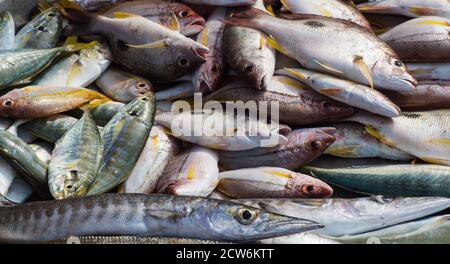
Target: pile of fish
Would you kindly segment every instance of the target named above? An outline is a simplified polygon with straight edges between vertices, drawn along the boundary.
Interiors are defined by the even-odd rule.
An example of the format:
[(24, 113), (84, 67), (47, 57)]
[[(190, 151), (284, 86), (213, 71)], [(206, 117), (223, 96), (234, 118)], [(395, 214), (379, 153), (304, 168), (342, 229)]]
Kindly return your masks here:
[[(0, 4), (0, 242), (7, 243), (292, 243), (450, 243), (450, 216), (444, 211), (450, 207), (450, 3), (446, 0), (378, 0), (368, 1), (332, 0), (203, 0), (165, 1), (161, 0), (2, 0)], [(221, 107), (227, 111), (213, 111), (208, 106)], [(242, 106), (229, 111), (230, 104)]]

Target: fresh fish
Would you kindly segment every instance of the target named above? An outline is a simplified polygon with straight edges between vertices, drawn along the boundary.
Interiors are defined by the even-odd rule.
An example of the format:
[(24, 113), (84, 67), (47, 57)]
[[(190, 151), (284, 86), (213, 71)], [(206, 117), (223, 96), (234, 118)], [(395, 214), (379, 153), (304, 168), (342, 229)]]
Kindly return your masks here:
[(401, 224), (367, 233), (351, 236), (345, 236), (333, 238), (345, 244), (446, 244), (450, 243), (450, 215), (443, 215), (428, 218), (421, 220)]
[(376, 0), (365, 3), (362, 3), (357, 6), (359, 10), (365, 13), (393, 14), (398, 15), (402, 15), (410, 17), (433, 16), (437, 16), (450, 18), (450, 3), (445, 0), (380, 0)]
[(95, 82), (98, 87), (108, 96), (116, 101), (124, 103), (128, 103), (137, 98), (153, 90), (153, 85), (147, 80), (143, 78), (130, 73), (125, 72), (115, 67), (111, 67), (103, 73)]
[[(204, 100), (206, 102), (211, 100), (223, 102), (232, 101), (242, 101), (248, 105), (255, 103), (259, 108), (263, 105), (267, 105), (267, 112), (272, 113), (272, 107), (279, 109), (279, 122), (295, 125), (306, 125), (340, 120), (353, 114), (353, 108), (318, 94), (297, 81), (290, 78), (283, 78), (275, 77), (266, 91), (256, 91), (246, 83), (238, 82), (234, 82), (225, 86), (213, 93), (207, 96)], [(279, 102), (274, 105), (273, 102)]]
[(50, 244), (95, 244), (127, 244), (139, 244), (137, 245), (146, 244), (199, 244), (203, 245), (212, 244), (228, 244), (225, 242), (208, 240), (204, 240), (184, 238), (177, 238), (155, 237), (124, 236), (71, 236), (66, 239), (55, 241), (47, 242)]
[(172, 87), (159, 91), (155, 93), (156, 99), (158, 101), (172, 101), (177, 99), (181, 99), (189, 97), (192, 97), (194, 94), (194, 87), (191, 81), (187, 82), (183, 82)]
[(51, 49), (30, 49), (8, 50), (0, 51), (0, 90), (13, 85), (18, 84), (28, 83), (38, 74), (46, 68), (60, 55), (73, 52), (92, 46), (93, 42), (88, 44), (68, 44), (64, 46)]
[(208, 198), (222, 200), (231, 200), (232, 198), (224, 194), (216, 189), (216, 190), (213, 191), (208, 197)]
[(44, 141), (37, 141), (30, 144), (29, 143), (30, 148), (32, 148), (35, 152), (38, 157), (47, 164), (50, 162), (53, 149), (54, 149), (54, 145)]
[[(226, 26), (224, 31), (223, 42), (224, 54), (230, 67), (242, 78), (248, 82), (253, 88), (260, 90), (266, 90), (270, 83), (275, 69), (275, 50), (270, 47), (265, 41), (266, 35), (258, 30), (243, 27), (233, 26)], [(261, 0), (257, 0), (254, 7), (262, 10), (261, 12), (267, 12)]]
[(293, 13), (300, 14), (309, 14), (335, 18), (350, 21), (363, 27), (371, 31), (371, 27), (369, 23), (366, 19), (355, 6), (351, 0), (304, 0), (300, 1), (296, 0), (281, 0), (281, 2), (285, 8)]
[(0, 13), (0, 50), (5, 50), (14, 49), (15, 34), (15, 30), (14, 21), (12, 15), (7, 11)]
[(396, 15), (377, 14), (373, 14), (367, 13), (363, 16), (368, 20), (372, 27), (374, 32), (378, 35), (383, 33), (394, 27), (407, 21), (411, 19), (408, 17)]
[(76, 118), (66, 115), (61, 114), (57, 114), (46, 118), (34, 119), (22, 125), (21, 128), (25, 129), (28, 132), (37, 137), (50, 143), (54, 143), (58, 140), (77, 122)]
[(22, 178), (18, 171), (13, 168), (7, 161), (0, 157), (0, 198), (5, 198), (9, 202), (16, 204), (22, 203), (26, 201), (30, 197), (33, 192), (33, 188), (26, 182)]
[(28, 22), (31, 13), (37, 6), (37, 4), (38, 0), (3, 0), (1, 1), (0, 2), (0, 12), (4, 12), (6, 11), (10, 12), (13, 17), (15, 24), (16, 28), (19, 28)]
[(70, 0), (70, 2), (72, 2), (76, 4), (84, 9), (88, 11), (97, 11), (107, 7), (110, 5), (121, 3), (127, 0)]
[(19, 138), (4, 130), (0, 130), (0, 156), (2, 157), (22, 175), (25, 181), (31, 185), (44, 197), (48, 191), (47, 180), (47, 164), (39, 158), (31, 147)]
[(410, 73), (418, 80), (450, 80), (450, 63), (408, 63), (407, 66)]
[(139, 158), (130, 175), (123, 184), (120, 189), (122, 193), (137, 193), (150, 194), (156, 191), (158, 181), (161, 177), (166, 167), (169, 163), (171, 158), (175, 155), (178, 150), (178, 142), (172, 137), (166, 134), (161, 126), (153, 126), (144, 148), (141, 153)]
[(237, 14), (225, 20), (225, 24), (249, 27), (261, 30), (273, 37), (266, 40), (283, 53), (298, 60), (305, 68), (335, 75), (339, 77), (374, 87), (400, 91), (411, 91), (416, 85), (416, 81), (407, 71), (405, 66), (390, 47), (370, 32), (352, 23), (325, 17), (310, 15), (285, 15), (288, 19), (277, 18), (253, 8)]
[(239, 152), (223, 151), (219, 152), (219, 164), (221, 169), (228, 170), (234, 170), (244, 168), (250, 168), (262, 166), (275, 167), (279, 167), (292, 170), (295, 170), (313, 160), (322, 154), (335, 140), (334, 136), (335, 128), (310, 128), (294, 130), (287, 135), (287, 142), (272, 148), (261, 148)]
[(98, 174), (95, 180), (88, 190), (88, 195), (100, 194), (109, 191), (127, 179), (135, 165), (146, 142), (154, 122), (155, 106), (155, 99), (153, 93), (149, 93), (141, 97), (135, 99), (127, 105), (108, 122), (101, 132), (101, 137), (103, 141), (103, 153)]
[(85, 112), (80, 120), (75, 123), (64, 135), (57, 143), (52, 153), (52, 157), (48, 167), (48, 181), (50, 192), (55, 199), (64, 199), (74, 197), (81, 197), (86, 194), (90, 186), (96, 178), (103, 152), (102, 140), (94, 120), (89, 112)]
[(380, 115), (388, 117), (397, 117), (400, 113), (400, 109), (383, 94), (369, 87), (350, 81), (337, 78), (333, 76), (312, 71), (296, 68), (297, 69), (287, 68), (276, 72), (276, 73), (294, 78), (304, 83), (310, 87), (315, 91), (342, 103), (355, 107)]
[(196, 35), (201, 32), (205, 25), (205, 19), (186, 4), (159, 0), (135, 0), (133, 1), (125, 2), (111, 7), (103, 13), (104, 16), (113, 17), (114, 12), (125, 12), (139, 15), (159, 24), (170, 27), (172, 22), (173, 15), (175, 15), (180, 25), (180, 33), (186, 36)]
[(99, 93), (88, 89), (76, 87), (37, 86), (29, 86), (24, 88), (12, 90), (12, 91), (0, 97), (0, 116), (13, 118), (30, 119), (46, 117), (73, 109), (74, 109), (93, 101), (96, 102), (109, 101), (110, 99)]
[(347, 122), (343, 123), (332, 124), (333, 127), (336, 127), (336, 133), (334, 134), (336, 141), (326, 149), (324, 153), (346, 158), (370, 158), (375, 157), (392, 160), (412, 160), (414, 157), (400, 150), (388, 146), (369, 134), (363, 125), (356, 123)]
[(62, 26), (63, 21), (62, 16), (57, 9), (53, 7), (46, 10), (37, 16), (23, 27), (21, 29), (17, 34), (15, 38), (15, 49), (50, 49), (54, 48), (57, 44), (60, 38), (63, 25)]
[(316, 233), (329, 236), (337, 236), (352, 235), (379, 229), (420, 218), (446, 209), (450, 207), (450, 199), (446, 198), (431, 197), (415, 198), (397, 198), (375, 197), (370, 197), (366, 198), (340, 199), (284, 199), (232, 200), (235, 202), (244, 204), (279, 214), (295, 217), (301, 216), (310, 220), (319, 222), (325, 225), (323, 229), (312, 231)]
[(413, 91), (409, 92), (389, 92), (385, 93), (388, 97), (404, 110), (407, 111), (421, 111), (442, 109), (449, 108), (450, 104), (450, 81), (421, 81), (418, 85)]
[[(195, 197), (156, 195), (128, 194), (106, 194), (81, 198), (75, 198), (56, 201), (30, 203), (26, 205), (0, 208), (0, 241), (7, 242), (41, 242), (58, 240), (73, 236), (91, 236), (104, 235), (181, 237), (197, 239), (244, 242), (251, 241), (283, 235), (293, 234), (320, 228), (321, 225), (310, 221), (273, 214), (255, 208), (224, 201)], [(21, 218), (23, 221), (14, 221)]]
[(80, 87), (86, 87), (93, 83), (111, 64), (111, 54), (105, 42), (99, 42), (94, 46), (80, 51), (80, 54), (73, 54), (57, 62), (43, 73), (39, 75), (32, 85), (43, 86), (57, 86)]
[(115, 13), (116, 18), (110, 18), (94, 14), (71, 8), (67, 8), (65, 12), (72, 23), (80, 30), (79, 34), (94, 34), (101, 35), (107, 39), (115, 61), (132, 72), (153, 81), (166, 82), (173, 81), (182, 76), (191, 72), (206, 61), (207, 56), (209, 49), (191, 39), (184, 36), (175, 30), (179, 28), (179, 23), (174, 16), (171, 22), (172, 28), (168, 28), (139, 16), (130, 14), (119, 13)]
[(445, 62), (450, 60), (450, 19), (430, 16), (428, 17), (417, 18), (406, 22), (395, 27), (383, 34), (378, 36), (390, 46), (392, 47), (402, 60), (413, 61), (434, 61), (432, 62), (443, 61)]
[(30, 120), (26, 119), (18, 119), (6, 130), (10, 133), (16, 136), (17, 136), (28, 144), (34, 142), (36, 139), (36, 137), (25, 130), (19, 128), (22, 124), (26, 123)]
[(111, 101), (102, 104), (93, 109), (91, 112), (96, 122), (99, 126), (104, 126), (118, 113), (125, 107), (125, 104), (117, 102), (113, 102)]
[(184, 2), (192, 4), (201, 4), (219, 6), (240, 6), (249, 5), (253, 5), (259, 0), (183, 0)]
[[(186, 111), (181, 113), (171, 112), (163, 112), (156, 115), (156, 122), (161, 125), (171, 130), (171, 134), (177, 138), (199, 145), (214, 149), (222, 150), (239, 151), (252, 149), (260, 147), (272, 147), (287, 141), (285, 134), (290, 132), (290, 128), (285, 126), (277, 126), (269, 124), (264, 120), (260, 120), (253, 116), (247, 116), (241, 111), (235, 116), (235, 111), (222, 112), (220, 111), (205, 111), (198, 113), (191, 111)], [(203, 126), (203, 124), (212, 124), (208, 125)]]
[(329, 238), (325, 236), (318, 234), (310, 232), (307, 232), (303, 233), (286, 236), (276, 237), (268, 239), (266, 239), (258, 241), (258, 243), (265, 244), (320, 244), (340, 244), (339, 242), (332, 240), (333, 238)]
[(285, 55), (279, 52), (277, 52), (276, 55), (276, 63), (275, 68), (278, 70), (286, 68), (301, 68), (301, 64), (296, 60)]
[(208, 20), (205, 27), (197, 37), (198, 42), (208, 47), (210, 51), (207, 58), (207, 61), (199, 67), (193, 76), (193, 83), (195, 92), (199, 92), (206, 94), (216, 90), (219, 88), (222, 77), (226, 71), (225, 66), (225, 60), (223, 52), (223, 38), (225, 26), (220, 20), (225, 18), (227, 13), (227, 9), (217, 7)]
[(236, 198), (325, 198), (331, 196), (333, 192), (332, 188), (325, 183), (312, 177), (281, 168), (269, 167), (253, 168), (221, 172), (219, 176), (220, 180), (217, 189), (227, 195)]
[(366, 129), (370, 134), (389, 146), (401, 150), (427, 162), (435, 164), (450, 165), (450, 148), (449, 144), (450, 138), (450, 132), (447, 127), (450, 122), (450, 112), (447, 110), (435, 110), (437, 111), (419, 112), (404, 112), (398, 117), (391, 119), (374, 115), (369, 113), (359, 112), (346, 120), (353, 121), (366, 125)]
[(309, 166), (304, 166), (301, 171), (314, 176), (329, 183), (342, 187), (349, 190), (361, 193), (397, 197), (401, 196), (414, 197), (424, 196), (445, 197), (450, 197), (450, 167), (439, 165), (415, 164), (397, 165), (359, 166), (332, 169)]
[(219, 181), (218, 154), (213, 150), (207, 149), (202, 147), (194, 146), (179, 153), (169, 161), (164, 172), (158, 182), (157, 187), (157, 193), (166, 193), (175, 195), (196, 196), (200, 196), (205, 197), (212, 193), (216, 187)]

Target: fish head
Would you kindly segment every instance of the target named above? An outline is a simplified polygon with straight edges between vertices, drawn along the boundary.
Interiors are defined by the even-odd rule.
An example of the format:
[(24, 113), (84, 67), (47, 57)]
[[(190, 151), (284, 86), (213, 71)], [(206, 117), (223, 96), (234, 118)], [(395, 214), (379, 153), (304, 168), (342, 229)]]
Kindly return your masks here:
[[(53, 7), (48, 9), (39, 15), (31, 21), (29, 25), (26, 25), (24, 29), (27, 33), (22, 35), (20, 31), (18, 35), (21, 37), (17, 40), (20, 41), (28, 42), (32, 37), (35, 42), (37, 38), (47, 42), (57, 41), (58, 36), (62, 29), (62, 25), (63, 19), (61, 13), (57, 9)], [(48, 48), (53, 48), (53, 43), (48, 43)]]
[(27, 110), (27, 105), (26, 101), (22, 98), (23, 94), (19, 89), (16, 89), (0, 97), (0, 116), (8, 118), (9, 117), (15, 117), (22, 112), (26, 112)]
[(248, 241), (255, 241), (261, 239), (298, 233), (320, 228), (323, 226), (313, 221), (274, 214), (263, 210), (248, 206), (234, 203), (216, 200), (217, 203), (213, 210), (204, 210), (207, 215), (203, 220), (209, 222), (204, 224), (211, 228), (222, 237), (227, 237), (231, 240)]
[(326, 127), (322, 128), (313, 128), (301, 129), (293, 130), (288, 136), (288, 141), (287, 146), (290, 147), (301, 146), (305, 150), (312, 153), (320, 154), (333, 143), (334, 143), (336, 139), (334, 136), (336, 129), (332, 127)]
[(288, 182), (287, 187), (291, 190), (296, 190), (299, 196), (305, 198), (325, 198), (330, 197), (333, 193), (333, 189), (329, 185), (322, 181), (313, 177), (299, 173), (296, 173), (296, 177), (291, 178)]
[(205, 26), (205, 19), (196, 12), (186, 5), (181, 3), (172, 3), (169, 8), (176, 16), (179, 22), (181, 27), (181, 31), (180, 33), (186, 36), (189, 36), (197, 34), (201, 32)]
[(126, 81), (123, 88), (131, 98), (135, 98), (143, 96), (147, 93), (153, 91), (153, 84), (149, 81), (145, 79), (140, 77), (135, 77), (137, 78), (131, 78)]
[(192, 70), (197, 68), (208, 60), (209, 48), (191, 39), (185, 38), (175, 38), (168, 41), (171, 50), (175, 55), (174, 57), (176, 61), (175, 62), (178, 67), (182, 69), (188, 70)]
[(224, 71), (224, 67), (222, 59), (214, 57), (209, 57), (206, 63), (202, 64), (194, 77), (193, 82), (195, 92), (202, 92), (203, 94), (207, 94), (216, 90), (219, 88), (220, 82)]
[(237, 63), (238, 67), (234, 70), (239, 73), (238, 74), (248, 82), (253, 88), (264, 91), (267, 90), (271, 82), (273, 75), (274, 69), (271, 68), (270, 65), (261, 63), (257, 65), (256, 61), (257, 62), (262, 60), (249, 60), (245, 58), (239, 58), (239, 60)]
[(376, 78), (377, 86), (388, 89), (398, 91), (402, 91), (406, 92), (411, 91), (417, 86), (417, 80), (409, 73), (405, 64), (395, 56), (387, 56), (382, 59), (377, 61), (372, 70), (374, 76), (385, 76), (385, 78)]
[(82, 197), (87, 193), (89, 184), (84, 180), (86, 177), (82, 175), (80, 171), (74, 169), (60, 175), (55, 176), (54, 179), (50, 185), (50, 191), (52, 195), (55, 199), (62, 199), (78, 197)]
[(153, 124), (155, 114), (156, 110), (156, 101), (155, 96), (153, 92), (149, 92), (144, 95), (136, 98), (124, 107), (121, 111), (122, 111), (129, 116), (138, 120), (142, 123), (149, 127)]

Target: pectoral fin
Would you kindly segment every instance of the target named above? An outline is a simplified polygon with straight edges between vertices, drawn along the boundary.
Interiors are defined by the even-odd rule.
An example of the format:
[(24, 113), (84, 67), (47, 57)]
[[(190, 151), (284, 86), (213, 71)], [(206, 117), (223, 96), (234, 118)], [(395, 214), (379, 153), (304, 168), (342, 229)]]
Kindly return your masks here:
[(374, 83), (372, 75), (370, 70), (368, 66), (364, 61), (364, 59), (360, 56), (355, 56), (353, 63), (354, 61), (354, 63), (359, 69), (363, 75), (367, 80), (371, 88), (374, 89)]
[(137, 45), (128, 44), (126, 45), (132, 48), (141, 49), (147, 49), (162, 48), (166, 48), (167, 46), (166, 39), (162, 39), (164, 40), (159, 40), (151, 43), (139, 45)]
[(287, 56), (289, 56), (289, 52), (276, 41), (276, 40), (269, 36), (268, 35), (265, 39), (267, 44), (274, 49), (282, 53)]
[(307, 78), (307, 76), (300, 72), (293, 69), (287, 68), (283, 68), (287, 71), (292, 74), (296, 77), (301, 79), (302, 80), (306, 80)]
[(180, 32), (180, 28), (181, 28), (179, 21), (174, 13), (172, 12), (170, 17), (169, 22), (167, 26), (170, 29), (175, 31)]
[(323, 68), (328, 71), (334, 72), (339, 74), (343, 74), (343, 72), (332, 67), (318, 61), (319, 60), (313, 59), (313, 61), (317, 63), (317, 64)]
[(358, 148), (360, 148), (360, 145), (347, 145), (349, 146), (335, 147), (329, 147), (326, 151), (326, 153), (336, 156), (343, 157), (356, 157)]

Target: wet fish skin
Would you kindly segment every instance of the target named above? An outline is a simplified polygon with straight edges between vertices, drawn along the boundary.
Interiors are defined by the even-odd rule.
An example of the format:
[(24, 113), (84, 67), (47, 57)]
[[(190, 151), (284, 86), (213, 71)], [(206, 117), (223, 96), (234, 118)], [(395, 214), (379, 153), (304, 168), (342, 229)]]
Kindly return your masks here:
[[(406, 67), (399, 59), (395, 52), (385, 43), (373, 34), (365, 29), (347, 21), (312, 15), (284, 15), (287, 19), (276, 18), (256, 9), (252, 8), (237, 14), (225, 20), (225, 24), (243, 26), (258, 29), (272, 36), (276, 41), (275, 46), (284, 53), (298, 60), (305, 68), (331, 74), (366, 85), (372, 84), (376, 87), (392, 90), (405, 91), (412, 90), (416, 85), (416, 81), (407, 71)], [(329, 54), (338, 54), (338, 56), (329, 56)]]
[(182, 0), (185, 2), (192, 4), (201, 4), (219, 6), (238, 6), (253, 5), (258, 1), (256, 0)]
[(14, 21), (12, 15), (7, 11), (3, 11), (5, 12), (0, 13), (0, 50), (5, 50), (12, 49), (14, 48), (15, 32), (15, 28)]
[(165, 170), (158, 182), (157, 187), (157, 192), (178, 195), (206, 197), (212, 193), (216, 187), (219, 181), (218, 155), (216, 151), (201, 147), (195, 146), (184, 150), (171, 159), (167, 165)]
[(393, 101), (405, 111), (422, 111), (442, 109), (448, 108), (450, 104), (450, 99), (449, 95), (450, 91), (450, 81), (420, 81), (417, 87), (411, 92), (386, 92), (385, 94)]
[(227, 195), (236, 198), (325, 198), (331, 196), (333, 192), (332, 188), (325, 183), (312, 177), (303, 174), (280, 168), (268, 167), (252, 168), (221, 172), (219, 176), (220, 180), (217, 189)]
[(70, 0), (70, 1), (75, 3), (84, 9), (88, 11), (98, 11), (110, 5), (121, 3), (127, 0)]
[(110, 102), (106, 102), (100, 105), (93, 109), (92, 109), (91, 113), (93, 116), (96, 122), (99, 126), (104, 126), (119, 112), (124, 108), (125, 104), (119, 102), (115, 102), (111, 101)]
[(444, 62), (450, 60), (450, 35), (450, 19), (429, 16), (431, 17), (425, 17), (413, 19), (397, 26), (379, 36), (383, 40), (394, 49), (401, 59), (407, 61), (432, 61), (437, 62), (442, 61)]
[(196, 12), (190, 7), (182, 3), (157, 0), (136, 0), (131, 2), (126, 2), (116, 5), (115, 5), (108, 9), (102, 14), (111, 18), (114, 12), (124, 12), (136, 14), (144, 17), (150, 20), (165, 26), (170, 26), (172, 13), (175, 15), (180, 24), (180, 33), (186, 36), (196, 35), (201, 32), (205, 25), (205, 19)]
[(328, 128), (318, 128), (296, 129), (287, 135), (287, 143), (271, 148), (260, 148), (252, 150), (238, 152), (222, 151), (219, 152), (219, 163), (221, 169), (228, 170), (232, 170), (262, 166), (275, 167), (279, 167), (291, 170), (295, 170), (313, 160), (322, 154), (335, 140), (334, 133), (337, 129), (330, 127)]
[(0, 204), (4, 204), (2, 206), (17, 204), (25, 202), (31, 195), (34, 191), (31, 185), (24, 181), (18, 171), (13, 168), (9, 163), (9, 162), (2, 158), (0, 158), (0, 200)]
[(366, 129), (370, 134), (391, 147), (396, 148), (410, 154), (427, 162), (435, 164), (450, 165), (449, 154), (450, 156), (450, 148), (447, 141), (450, 136), (448, 127), (450, 112), (444, 109), (438, 110), (422, 112), (403, 112), (400, 116), (391, 119), (364, 112), (358, 112), (354, 115), (346, 119), (346, 121), (354, 121), (366, 125)]
[(402, 15), (410, 17), (433, 16), (437, 16), (450, 18), (450, 5), (447, 1), (435, 0), (421, 1), (423, 0), (376, 0), (365, 3), (361, 3), (357, 5), (358, 9), (364, 13), (394, 14), (398, 15)]
[(62, 23), (63, 21), (62, 16), (57, 9), (58, 8), (53, 7), (46, 10), (34, 18), (23, 27), (21, 29), (17, 34), (15, 38), (15, 49), (50, 49), (55, 47), (60, 39), (62, 28), (63, 28)]
[(94, 120), (89, 112), (85, 112), (80, 120), (75, 123), (64, 135), (57, 143), (52, 153), (52, 157), (48, 166), (48, 181), (50, 192), (55, 199), (64, 199), (74, 197), (81, 197), (86, 194), (90, 186), (96, 178), (103, 152), (103, 146), (101, 138)]
[[(224, 201), (195, 197), (159, 195), (125, 194), (105, 194), (101, 195), (45, 202), (36, 202), (13, 207), (0, 208), (0, 241), (14, 243), (31, 243), (51, 241), (64, 239), (70, 236), (81, 236), (114, 235), (181, 237), (196, 239), (227, 241), (252, 241), (276, 236), (292, 234), (319, 228), (322, 226), (314, 222), (268, 213), (259, 209)], [(15, 216), (20, 217), (24, 221), (14, 221)], [(45, 232), (45, 230), (54, 230), (54, 232)]]
[(450, 63), (408, 63), (407, 66), (410, 73), (418, 80), (450, 80)]
[(145, 79), (139, 76), (125, 72), (115, 67), (111, 67), (103, 73), (95, 82), (100, 89), (108, 96), (116, 101), (124, 103), (129, 103), (134, 99), (144, 95), (148, 92), (153, 91), (153, 87), (152, 83)]
[(303, 69), (301, 68), (290, 68), (277, 71), (276, 73), (294, 78), (302, 82), (310, 87), (315, 91), (342, 103), (368, 111), (376, 114), (388, 117), (397, 117), (400, 113), (400, 109), (384, 95), (380, 92), (369, 87), (350, 81), (337, 78), (333, 76)]
[[(205, 62), (209, 49), (191, 39), (184, 36), (178, 32), (151, 21), (139, 16), (131, 16), (123, 18), (110, 18), (85, 12), (71, 8), (66, 8), (67, 17), (76, 28), (80, 30), (79, 34), (92, 34), (101, 35), (106, 38), (113, 55), (113, 60), (131, 72), (146, 78), (151, 81), (166, 82), (173, 81), (191, 72)], [(154, 48), (139, 48), (139, 45), (146, 45), (148, 44), (155, 44)]]
[(103, 155), (100, 163), (100, 167), (96, 178), (89, 189), (87, 195), (91, 195), (100, 194), (108, 191), (125, 181), (130, 174), (132, 169), (135, 165), (146, 142), (154, 122), (155, 108), (155, 98), (153, 93), (148, 93), (145, 95), (135, 99), (127, 105), (108, 122), (101, 132), (101, 137), (103, 141)]
[(227, 9), (217, 7), (209, 18), (203, 30), (197, 37), (197, 41), (208, 47), (210, 51), (206, 62), (197, 69), (193, 76), (193, 83), (195, 92), (200, 92), (204, 94), (207, 94), (216, 90), (219, 88), (222, 77), (226, 70), (226, 66), (223, 51), (223, 38), (225, 26), (220, 20), (225, 18), (227, 13)]
[(51, 143), (55, 143), (57, 141), (77, 122), (76, 118), (66, 115), (61, 114), (57, 114), (46, 118), (35, 119), (22, 125), (24, 129), (33, 135), (41, 139)]
[(38, 140), (28, 145), (32, 148), (40, 159), (47, 164), (50, 162), (52, 152), (54, 148), (54, 145), (44, 141), (42, 141)]
[(282, 0), (283, 6), (287, 9), (293, 13), (302, 14), (310, 14), (347, 20), (357, 24), (369, 30), (372, 30), (370, 25), (366, 18), (365, 18), (355, 6), (352, 1), (342, 0), (308, 0), (304, 1), (290, 0)]
[(34, 187), (38, 191), (41, 196), (46, 197), (48, 192), (48, 187), (46, 183), (47, 179), (47, 164), (38, 157), (34, 151), (29, 145), (19, 138), (4, 130), (0, 130), (0, 155), (23, 176), (25, 181)]
[(326, 149), (324, 153), (339, 157), (350, 158), (370, 158), (375, 157), (392, 160), (411, 160), (415, 157), (411, 155), (395, 148), (390, 147), (372, 136), (368, 133), (363, 125), (356, 123), (344, 122), (342, 123), (330, 124), (334, 127), (336, 127), (336, 133), (334, 134), (336, 141)]
[(345, 244), (366, 244), (370, 243), (389, 244), (449, 244), (450, 228), (449, 215), (441, 215), (407, 223), (397, 225), (371, 232), (350, 236), (345, 236), (332, 238)]
[(192, 97), (194, 94), (194, 87), (191, 81), (187, 81), (189, 82), (182, 82), (172, 87), (161, 90), (155, 93), (156, 99), (158, 101), (173, 101), (177, 99), (181, 99), (189, 97)]
[(297, 244), (295, 245), (304, 244), (342, 244), (338, 242), (333, 240), (333, 237), (329, 237), (323, 236), (322, 235), (311, 232), (306, 232), (304, 233), (297, 234), (286, 236), (276, 237), (268, 239), (258, 241), (257, 243), (264, 244)]
[(447, 209), (450, 205), (450, 201), (448, 198), (430, 197), (406, 198), (367, 197), (363, 198), (341, 199), (338, 198), (330, 199), (241, 199), (232, 201), (263, 209), (270, 212), (296, 217), (305, 217), (313, 221), (324, 223), (324, 229), (312, 231), (312, 233), (335, 237), (337, 236), (352, 235), (375, 230), (421, 218), (441, 211)]
[(416, 164), (414, 165), (409, 164), (403, 165), (394, 165), (364, 166), (331, 169), (309, 166), (304, 166), (301, 170), (302, 172), (313, 175), (318, 178), (327, 182), (356, 192), (368, 194), (383, 195), (393, 197), (405, 196), (410, 197), (421, 197), (425, 196), (442, 197), (450, 197), (450, 192), (448, 187), (450, 186), (450, 170), (447, 166), (437, 165)]
[[(270, 83), (275, 70), (275, 50), (266, 44), (264, 40), (266, 35), (258, 30), (243, 27), (233, 26), (226, 26), (224, 31), (223, 42), (224, 54), (227, 59), (228, 64), (235, 72), (255, 89), (262, 90), (266, 90)], [(261, 0), (257, 0), (254, 7), (264, 11), (260, 12), (267, 12)]]
[(12, 91), (0, 97), (0, 116), (24, 119), (30, 119), (46, 117), (80, 107), (85, 104), (95, 100), (102, 101), (110, 101), (110, 99), (100, 93), (87, 89), (78, 87), (44, 86), (29, 86), (24, 88), (12, 90)]
[[(245, 103), (251, 103), (256, 101), (256, 105), (260, 106), (261, 102), (267, 102), (267, 111), (270, 115), (272, 111), (272, 102), (277, 101), (279, 108), (279, 121), (283, 123), (295, 125), (307, 125), (340, 120), (353, 114), (353, 108), (319, 94), (304, 86), (297, 81), (287, 78), (279, 78), (275, 75), (270, 85), (266, 91), (257, 91), (245, 83), (239, 82), (235, 82), (225, 86), (213, 93), (207, 96), (204, 100), (206, 102), (210, 100), (223, 102), (228, 101), (242, 101)], [(293, 93), (288, 92), (284, 89), (293, 89)]]
[(228, 244), (230, 243), (220, 241), (204, 240), (184, 238), (151, 237), (127, 236), (82, 236), (80, 237), (76, 236), (72, 236), (65, 239), (48, 242), (48, 244), (112, 244), (174, 244)]
[(157, 125), (153, 126), (148, 139), (141, 153), (139, 158), (130, 175), (121, 186), (120, 192), (127, 193), (137, 193), (148, 194), (155, 193), (158, 181), (161, 177), (163, 172), (173, 156), (178, 152), (180, 147), (176, 139), (166, 134), (163, 128)]

